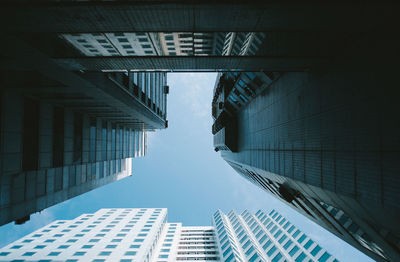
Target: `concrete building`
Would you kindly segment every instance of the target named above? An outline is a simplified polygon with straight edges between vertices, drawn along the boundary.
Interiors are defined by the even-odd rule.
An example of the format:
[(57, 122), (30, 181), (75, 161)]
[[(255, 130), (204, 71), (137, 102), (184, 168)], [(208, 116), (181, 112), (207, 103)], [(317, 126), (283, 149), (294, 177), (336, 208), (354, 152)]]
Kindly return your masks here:
[(65, 40), (79, 51), (86, 56), (160, 56), (164, 54), (161, 49), (161, 45), (158, 33), (128, 32), (130, 33), (94, 33), (72, 34), (60, 34), (59, 37)]
[(276, 262), (291, 261), (298, 261), (338, 262), (330, 254), (275, 211), (271, 211), (268, 215), (259, 210), (255, 216), (246, 211), (239, 215), (232, 211), (227, 215), (218, 210), (213, 217), (213, 226), (184, 226), (180, 223), (173, 223), (167, 222), (167, 210), (163, 208), (144, 208), (138, 209), (124, 208), (102, 209), (92, 214), (84, 214), (72, 220), (58, 220), (0, 249), (0, 260), (6, 259), (44, 261), (139, 261), (156, 261), (160, 262), (175, 261), (272, 261)]
[[(215, 150), (221, 152), (221, 156), (240, 174), (376, 260), (386, 260), (397, 261), (399, 257), (399, 227), (397, 222), (400, 217), (398, 178), (398, 152), (391, 149), (400, 147), (398, 136), (393, 130), (399, 130), (399, 123), (393, 120), (395, 110), (394, 102), (391, 98), (394, 94), (390, 86), (391, 79), (386, 79), (384, 85), (377, 73), (384, 69), (367, 63), (362, 65), (357, 61), (349, 61), (346, 65), (332, 66), (328, 69), (320, 68), (316, 71), (299, 73), (267, 72), (224, 73), (219, 75), (216, 83), (212, 105), (214, 144)], [(376, 94), (376, 86), (382, 86), (382, 94)], [(364, 78), (366, 70), (372, 73), (368, 79)], [(358, 87), (363, 86), (362, 92)]]
[(59, 38), (62, 39), (85, 56), (91, 57), (96, 56), (104, 57), (115, 56), (222, 56), (233, 56), (256, 55), (266, 34), (259, 32), (191, 32), (124, 32), (122, 33), (90, 33), (58, 34)]
[(51, 78), (35, 72), (27, 72), (20, 78), (18, 72), (2, 71), (1, 85), (0, 130), (0, 224), (11, 222), (22, 223), (29, 219), (30, 214), (119, 179), (132, 175), (132, 159), (146, 154), (146, 132), (166, 127), (166, 97), (168, 89), (166, 85), (166, 74), (158, 72), (141, 72), (109, 73), (95, 72), (63, 74), (59, 79), (56, 73)]
[(187, 260), (210, 261), (208, 260), (219, 261), (218, 251), (213, 227), (186, 227), (179, 223), (167, 223), (167, 210), (159, 208), (153, 209), (145, 208), (139, 209), (119, 209), (102, 209), (93, 214), (84, 214), (72, 220), (55, 221), (48, 225), (5, 247), (0, 250), (0, 260), (21, 259), (25, 260), (46, 261), (127, 261), (179, 261)]
[(256, 55), (258, 52), (264, 38), (265, 34), (261, 32), (201, 32), (171, 32), (167, 33), (160, 33), (160, 37), (164, 54), (174, 56), (233, 56)]

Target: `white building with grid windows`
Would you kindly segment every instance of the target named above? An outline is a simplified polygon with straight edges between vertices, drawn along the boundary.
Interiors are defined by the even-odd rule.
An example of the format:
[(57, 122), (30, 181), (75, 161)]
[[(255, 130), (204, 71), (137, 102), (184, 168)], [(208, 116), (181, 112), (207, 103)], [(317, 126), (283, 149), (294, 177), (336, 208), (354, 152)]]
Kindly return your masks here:
[(249, 213), (246, 209), (240, 216), (231, 210), (227, 215), (218, 210), (214, 215), (213, 220), (217, 236), (220, 256), (221, 261), (227, 262), (238, 261), (247, 261), (252, 262), (264, 261), (281, 262), (285, 261), (306, 262), (314, 261), (323, 262), (339, 262), (335, 258), (309, 237), (303, 233), (284, 217), (273, 209), (268, 215), (260, 210), (254, 215)]
[(116, 208), (114, 209), (102, 209), (93, 214), (84, 214), (72, 220), (58, 220), (0, 249), (0, 261), (91, 261), (95, 262), (106, 261), (118, 261), (122, 262), (137, 261), (171, 262), (176, 261), (222, 261), (226, 262), (241, 261), (271, 261), (275, 262), (296, 261), (338, 262), (334, 257), (274, 210), (267, 215), (259, 210), (255, 216), (246, 211), (239, 215), (232, 211), (227, 215), (218, 210), (213, 217), (213, 226), (184, 226), (180, 223), (167, 223), (167, 209), (163, 208)]
[(162, 208), (148, 209), (116, 208), (118, 209), (102, 209), (93, 214), (84, 214), (72, 220), (58, 220), (0, 249), (0, 261), (119, 261), (123, 262), (134, 261), (157, 261), (161, 262), (187, 260), (207, 261), (211, 260), (218, 261), (218, 248), (215, 241), (213, 227), (185, 227), (180, 223), (167, 223), (167, 210)]

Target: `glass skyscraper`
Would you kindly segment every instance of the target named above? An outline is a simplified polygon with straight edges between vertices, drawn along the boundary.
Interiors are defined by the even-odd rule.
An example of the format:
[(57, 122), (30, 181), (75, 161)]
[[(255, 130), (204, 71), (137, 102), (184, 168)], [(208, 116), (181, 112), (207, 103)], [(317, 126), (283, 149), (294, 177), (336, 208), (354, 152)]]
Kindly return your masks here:
[(294, 261), (298, 262), (305, 261), (332, 262), (338, 262), (335, 258), (308, 236), (284, 217), (274, 210), (267, 214), (260, 210), (254, 215), (246, 211), (239, 215), (232, 211), (227, 214), (217, 211), (213, 217), (213, 222), (216, 232), (221, 260), (226, 262), (233, 261), (271, 261), (275, 262), (282, 261)]
[(261, 211), (253, 215), (246, 211), (239, 215), (232, 211), (227, 215), (218, 210), (213, 217), (213, 226), (184, 226), (180, 223), (172, 223), (167, 221), (167, 210), (163, 208), (116, 208), (112, 209), (102, 209), (92, 214), (84, 214), (72, 220), (58, 220), (0, 249), (0, 260), (37, 261), (133, 261), (155, 261), (159, 262), (176, 261), (272, 261), (276, 262), (291, 261), (299, 262), (304, 261), (332, 262), (337, 260), (325, 250), (274, 210), (267, 215)]
[[(354, 90), (347, 80), (354, 81), (359, 76), (351, 75), (348, 80), (343, 76), (335, 75), (333, 68), (331, 74), (320, 76), (318, 72), (297, 73), (279, 72), (228, 72), (219, 74), (215, 85), (212, 105), (214, 148), (229, 165), (241, 175), (355, 247), (377, 260), (399, 260), (396, 214), (398, 202), (396, 195), (400, 191), (391, 183), (384, 182), (396, 177), (395, 158), (388, 154), (383, 154), (382, 147), (372, 141), (383, 139), (382, 134), (378, 132), (379, 121), (386, 121), (392, 123), (388, 114), (384, 113), (385, 107), (375, 107), (357, 102), (357, 106), (345, 102), (348, 97), (344, 90)], [(372, 82), (365, 83), (364, 94), (372, 92), (373, 86)], [(359, 116), (364, 115), (367, 111), (371, 118), (367, 121)], [(370, 102), (375, 105), (380, 101), (374, 100)], [(320, 90), (319, 85), (325, 86)], [(316, 80), (309, 80), (316, 76)]]

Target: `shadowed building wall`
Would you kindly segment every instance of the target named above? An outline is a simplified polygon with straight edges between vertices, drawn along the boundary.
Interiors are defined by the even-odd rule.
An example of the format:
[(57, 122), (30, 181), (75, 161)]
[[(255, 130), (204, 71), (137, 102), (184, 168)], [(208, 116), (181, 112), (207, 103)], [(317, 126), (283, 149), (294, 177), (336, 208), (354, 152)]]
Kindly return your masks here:
[[(399, 194), (399, 176), (400, 142), (399, 138), (400, 126), (398, 119), (399, 110), (396, 101), (396, 90), (392, 87), (396, 80), (396, 75), (391, 64), (382, 65), (379, 60), (369, 61), (361, 59), (337, 62), (302, 73), (251, 73), (254, 79), (247, 78), (246, 73), (238, 74), (226, 73), (220, 76), (216, 85), (213, 106), (215, 122), (213, 128), (215, 149), (221, 151), (221, 155), (236, 171), (300, 211), (307, 216), (364, 252), (379, 260), (398, 260), (400, 228), (397, 221), (400, 217)], [(247, 95), (245, 88), (240, 91), (240, 82), (245, 78), (246, 86), (256, 91)], [(229, 120), (222, 121), (222, 126), (217, 127), (224, 115), (229, 115)], [(262, 85), (255, 85), (258, 80)], [(238, 95), (246, 97), (241, 99)]]

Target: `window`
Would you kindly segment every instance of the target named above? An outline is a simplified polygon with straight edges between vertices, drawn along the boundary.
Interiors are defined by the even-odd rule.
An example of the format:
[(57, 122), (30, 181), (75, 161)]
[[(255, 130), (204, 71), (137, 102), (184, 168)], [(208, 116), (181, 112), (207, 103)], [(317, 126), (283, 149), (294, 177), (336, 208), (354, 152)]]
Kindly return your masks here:
[(272, 262), (277, 262), (281, 259), (282, 255), (279, 251), (274, 258), (273, 257)]
[(293, 243), (292, 240), (289, 239), (287, 243), (284, 245), (284, 249), (287, 250), (292, 243)]
[(62, 237), (64, 235), (62, 234), (55, 234), (54, 237)]
[(243, 245), (243, 249), (246, 249), (249, 244), (250, 244), (250, 240), (249, 240)]
[(109, 251), (103, 251), (99, 253), (99, 256), (108, 256), (112, 253)]
[[(142, 234), (138, 234), (139, 237), (144, 237), (148, 235), (144, 233), (143, 233)], [(173, 237), (173, 235), (168, 235), (165, 237)]]
[(268, 248), (271, 244), (272, 243), (271, 240), (269, 240), (264, 244), (263, 249), (265, 250), (269, 249)]
[(41, 237), (43, 235), (41, 234), (36, 234), (31, 237)]
[(301, 254), (294, 260), (297, 262), (302, 262), (306, 257), (307, 256), (303, 253), (305, 252), (301, 252)]
[(300, 243), (301, 243), (305, 240), (307, 236), (304, 234), (298, 239), (299, 244)]
[(282, 230), (278, 230), (274, 236), (276, 238), (278, 238), (282, 232)]
[(232, 261), (233, 257), (234, 259), (234, 255), (232, 252), (231, 254), (225, 261), (225, 262), (229, 262)]
[(258, 254), (256, 252), (249, 260), (249, 262), (253, 262), (254, 261), (258, 258)]
[(51, 243), (55, 241), (55, 239), (48, 239), (43, 242), (50, 243)]
[(130, 248), (140, 248), (140, 245), (130, 245)]
[(128, 43), (129, 42), (128, 39), (124, 38), (118, 38), (118, 41), (122, 43)]
[(84, 234), (76, 234), (75, 237), (80, 237), (84, 236)]
[(14, 245), (16, 246), (12, 246), (11, 249), (18, 249), (22, 247), (22, 245)]
[(280, 241), (278, 241), (281, 245), (286, 238), (287, 238), (286, 235), (283, 235), (279, 240)]
[(246, 255), (248, 256), (254, 251), (254, 247), (252, 246), (246, 251)]
[(32, 256), (37, 252), (26, 252), (21, 256)]
[(93, 245), (83, 245), (82, 248), (84, 249), (88, 249), (93, 247)]
[(171, 250), (169, 249), (161, 249), (161, 252), (169, 252)]
[(310, 239), (304, 246), (305, 249), (307, 249), (314, 243), (313, 240)]
[(312, 255), (315, 256), (316, 256), (321, 249), (321, 248), (318, 244), (311, 252)]
[(159, 257), (160, 258), (168, 258), (168, 255), (164, 254), (160, 254)]
[(61, 245), (57, 248), (60, 249), (66, 249), (71, 245)]
[(110, 242), (121, 242), (122, 239), (114, 239)]
[(51, 252), (47, 255), (50, 256), (57, 256), (62, 252)]
[(32, 239), (25, 239), (25, 240), (21, 242), (25, 243), (29, 243), (33, 241)]
[(42, 249), (46, 247), (46, 245), (38, 245), (33, 248), (35, 249)]
[(267, 254), (270, 258), (276, 250), (277, 248), (274, 246), (272, 246), (272, 247), (267, 253)]
[(90, 239), (89, 242), (99, 242), (99, 239)]
[(295, 245), (291, 250), (289, 253), (289, 255), (293, 257), (299, 249), (298, 246)]
[(0, 252), (0, 256), (6, 256), (11, 253), (9, 252)]
[(324, 262), (328, 260), (329, 259), (331, 255), (327, 252), (325, 252), (319, 259), (318, 261), (320, 262)]
[(226, 254), (229, 254), (232, 249), (231, 248), (230, 246), (223, 254), (224, 257), (228, 255)]
[(162, 247), (171, 247), (171, 244), (166, 243), (162, 245), (164, 246)]
[(71, 243), (73, 243), (77, 241), (77, 239), (70, 239), (66, 242)]
[(125, 254), (125, 256), (132, 256), (136, 255), (136, 252), (134, 251), (127, 251)]

